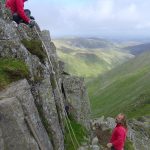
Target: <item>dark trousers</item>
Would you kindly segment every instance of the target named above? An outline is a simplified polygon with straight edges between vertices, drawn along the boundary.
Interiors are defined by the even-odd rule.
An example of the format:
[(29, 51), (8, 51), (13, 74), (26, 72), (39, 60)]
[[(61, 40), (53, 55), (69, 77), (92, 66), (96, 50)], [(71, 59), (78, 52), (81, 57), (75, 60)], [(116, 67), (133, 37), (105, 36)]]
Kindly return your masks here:
[(113, 147), (111, 147), (111, 150), (115, 150), (115, 148)]
[[(17, 24), (21, 23), (25, 23), (21, 17), (16, 13), (14, 14), (13, 15), (13, 19)], [(29, 9), (25, 9), (24, 11), (27, 17), (31, 19), (35, 19), (31, 16), (31, 11)]]

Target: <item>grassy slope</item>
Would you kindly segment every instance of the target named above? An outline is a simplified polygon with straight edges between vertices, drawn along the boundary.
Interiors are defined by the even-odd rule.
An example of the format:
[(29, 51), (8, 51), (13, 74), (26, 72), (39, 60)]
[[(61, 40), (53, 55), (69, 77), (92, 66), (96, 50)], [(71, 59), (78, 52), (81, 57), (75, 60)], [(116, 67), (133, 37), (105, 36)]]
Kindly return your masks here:
[[(66, 64), (66, 69), (69, 73), (80, 76), (89, 77), (95, 77), (99, 74), (106, 71), (111, 69), (115, 66), (125, 61), (131, 57), (131, 55), (129, 53), (123, 52), (117, 49), (114, 44), (107, 42), (109, 41), (98, 41), (97, 39), (93, 39), (91, 40), (87, 39), (83, 40), (83, 38), (80, 42), (80, 39), (66, 40), (68, 39), (63, 39), (61, 40), (54, 40), (54, 42), (57, 48), (58, 55), (62, 61), (63, 60)], [(98, 43), (99, 42), (99, 47), (101, 48), (96, 48), (98, 47)], [(87, 46), (88, 44), (89, 48)], [(100, 47), (102, 46), (103, 48)], [(92, 44), (93, 42), (93, 46)]]
[(97, 78), (93, 81), (88, 84), (89, 89), (89, 94), (90, 96), (93, 113), (93, 117), (97, 117), (103, 115), (109, 116), (113, 116), (120, 112), (124, 112), (127, 113), (128, 117), (138, 117), (144, 115), (150, 115), (150, 53), (145, 53), (120, 66)]

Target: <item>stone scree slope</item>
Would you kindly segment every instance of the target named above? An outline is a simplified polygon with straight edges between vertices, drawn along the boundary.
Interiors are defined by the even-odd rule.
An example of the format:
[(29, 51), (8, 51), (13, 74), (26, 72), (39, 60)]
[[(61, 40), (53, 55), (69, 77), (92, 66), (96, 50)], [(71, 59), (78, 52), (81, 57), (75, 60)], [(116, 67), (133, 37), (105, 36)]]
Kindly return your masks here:
[[(73, 113), (76, 117), (77, 121), (83, 125), (88, 128), (89, 126), (89, 119), (90, 109), (89, 100), (84, 83), (83, 79), (78, 77), (73, 77), (63, 72), (64, 63), (58, 60), (56, 52), (56, 48), (51, 40), (50, 36), (49, 31), (41, 31), (37, 24), (36, 26), (37, 30), (29, 28), (26, 24), (19, 24), (17, 27), (16, 24), (10, 20), (9, 13), (4, 9), (0, 8), (0, 58), (11, 58), (20, 59), (25, 62), (29, 70), (30, 77), (27, 80), (26, 78), (18, 81), (11, 84), (6, 88), (0, 92), (0, 150), (61, 150), (65, 150), (64, 141), (64, 121), (65, 115), (64, 110), (65, 105), (69, 105), (74, 110)], [(41, 38), (44, 43), (43, 51), (48, 51), (44, 60), (40, 60), (36, 55), (31, 54), (22, 42), (22, 40), (36, 40), (41, 41)], [(52, 67), (49, 62), (47, 54), (52, 62)], [(55, 85), (57, 80), (58, 86)], [(53, 68), (55, 73), (53, 73)]]

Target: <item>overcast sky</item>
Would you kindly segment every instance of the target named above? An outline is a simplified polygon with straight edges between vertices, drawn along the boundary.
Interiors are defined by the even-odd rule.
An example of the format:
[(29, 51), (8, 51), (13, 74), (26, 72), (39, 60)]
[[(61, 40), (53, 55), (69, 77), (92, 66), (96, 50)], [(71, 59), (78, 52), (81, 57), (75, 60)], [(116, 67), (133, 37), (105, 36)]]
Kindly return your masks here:
[(69, 36), (80, 36), (113, 37), (150, 37), (150, 0), (29, 0), (25, 4), (25, 8), (30, 8), (34, 17), (35, 17), (41, 28), (50, 30), (52, 37)]

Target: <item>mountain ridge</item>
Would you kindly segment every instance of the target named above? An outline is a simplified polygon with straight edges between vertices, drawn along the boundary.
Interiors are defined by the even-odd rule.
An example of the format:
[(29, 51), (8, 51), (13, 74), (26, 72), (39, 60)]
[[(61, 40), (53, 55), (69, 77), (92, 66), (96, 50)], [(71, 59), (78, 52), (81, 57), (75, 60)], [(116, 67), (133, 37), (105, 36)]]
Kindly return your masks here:
[(150, 43), (142, 43), (144, 44), (140, 44), (132, 46), (128, 46), (122, 49), (130, 51), (133, 55), (138, 55), (144, 53), (142, 52), (146, 52), (150, 51)]
[[(96, 38), (70, 38), (72, 39), (66, 38), (68, 39), (62, 39), (54, 40), (54, 42), (58, 50), (58, 54), (59, 58), (65, 62), (67, 71), (75, 75), (82, 76), (88, 78), (94, 77), (104, 72), (109, 70), (118, 65), (128, 60), (129, 59), (135, 57), (126, 51), (123, 51), (117, 47), (117, 45), (107, 40)], [(89, 45), (91, 46), (86, 46)]]

